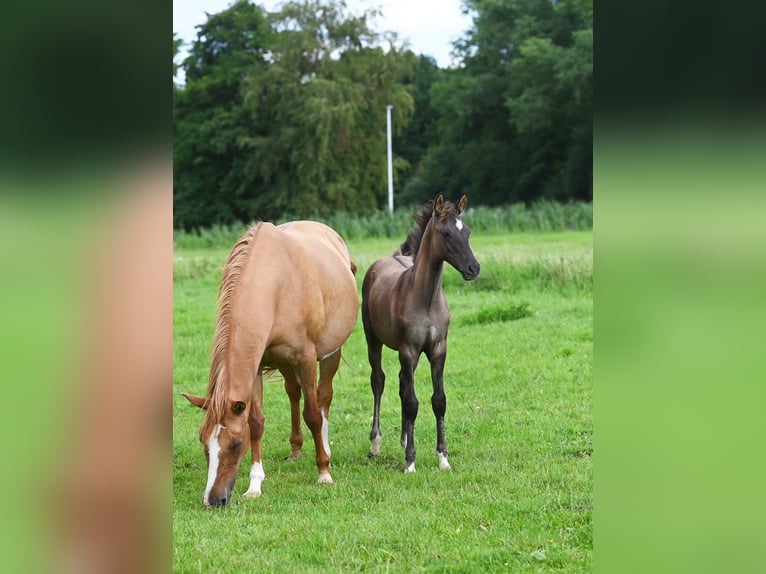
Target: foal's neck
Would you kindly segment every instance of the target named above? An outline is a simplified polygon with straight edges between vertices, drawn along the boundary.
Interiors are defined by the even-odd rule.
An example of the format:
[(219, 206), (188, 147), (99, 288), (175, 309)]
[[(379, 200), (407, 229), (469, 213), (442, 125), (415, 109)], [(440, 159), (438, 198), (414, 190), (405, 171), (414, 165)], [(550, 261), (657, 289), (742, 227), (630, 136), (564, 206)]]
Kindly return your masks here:
[(431, 219), (424, 231), (421, 243), (413, 267), (415, 296), (425, 309), (430, 309), (432, 303), (441, 292), (443, 268), (444, 260), (433, 255), (432, 244), (434, 232)]

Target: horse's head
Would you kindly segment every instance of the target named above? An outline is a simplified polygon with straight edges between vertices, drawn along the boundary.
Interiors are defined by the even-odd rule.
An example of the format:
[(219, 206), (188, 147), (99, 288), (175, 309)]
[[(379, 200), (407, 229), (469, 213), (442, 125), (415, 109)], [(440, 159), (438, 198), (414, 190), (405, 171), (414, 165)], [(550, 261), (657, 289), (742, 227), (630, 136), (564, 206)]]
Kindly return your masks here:
[(458, 270), (465, 280), (473, 280), (479, 275), (480, 266), (471, 249), (469, 243), (470, 229), (460, 220), (460, 215), (464, 210), (467, 204), (467, 197), (463, 194), (455, 206), (444, 201), (441, 193), (434, 199), (432, 221), (433, 229), (435, 239), (432, 243), (433, 252)]
[(207, 481), (202, 500), (206, 506), (225, 506), (231, 498), (240, 463), (248, 449), (250, 434), (247, 418), (249, 404), (240, 400), (226, 400), (221, 408), (209, 408), (209, 399), (182, 393), (191, 403), (205, 410), (205, 414), (200, 430), (199, 438), (203, 446), (207, 465)]

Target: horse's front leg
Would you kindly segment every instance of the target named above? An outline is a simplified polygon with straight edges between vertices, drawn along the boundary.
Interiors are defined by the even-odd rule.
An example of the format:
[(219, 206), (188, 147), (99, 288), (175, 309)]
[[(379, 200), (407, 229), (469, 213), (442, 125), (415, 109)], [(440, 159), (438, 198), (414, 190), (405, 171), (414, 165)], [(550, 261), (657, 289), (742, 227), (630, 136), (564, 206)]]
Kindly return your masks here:
[(415, 464), (414, 425), (417, 416), (419, 404), (414, 389), (414, 373), (418, 360), (418, 354), (403, 347), (399, 352), (400, 367), (401, 367), (399, 375), (402, 418), (401, 443), (405, 451), (405, 473), (415, 472)]
[(261, 440), (264, 430), (264, 424), (265, 420), (262, 409), (262, 374), (259, 372), (256, 376), (253, 386), (253, 392), (248, 423), (250, 428), (251, 452), (251, 460), (250, 481), (248, 490), (242, 495), (247, 498), (258, 498), (261, 494), (261, 485), (265, 478), (264, 470), (262, 465), (261, 444)]
[(289, 398), (290, 403), (291, 423), (291, 432), (289, 440), (290, 446), (290, 452), (286, 460), (291, 461), (295, 460), (300, 457), (303, 441), (303, 436), (301, 427), (300, 410), (301, 387), (292, 369), (280, 369), (285, 381), (285, 390)]
[(446, 356), (446, 339), (435, 345), (433, 350), (428, 354), (428, 358), (431, 365), (431, 374), (433, 389), (433, 394), (431, 398), (432, 407), (436, 420), (436, 452), (439, 462), (440, 469), (451, 469), (448, 461), (444, 427), (444, 417), (446, 410), (446, 396), (444, 390), (443, 375)]

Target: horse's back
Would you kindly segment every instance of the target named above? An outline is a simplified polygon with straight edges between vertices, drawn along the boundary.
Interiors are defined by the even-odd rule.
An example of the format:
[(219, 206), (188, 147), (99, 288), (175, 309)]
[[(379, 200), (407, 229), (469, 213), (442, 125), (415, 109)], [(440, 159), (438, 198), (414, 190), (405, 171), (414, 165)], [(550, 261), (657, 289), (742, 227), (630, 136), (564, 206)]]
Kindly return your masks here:
[(321, 223), (309, 221), (294, 221), (278, 226), (262, 223), (264, 233), (259, 230), (257, 242), (253, 251), (254, 256), (251, 276), (253, 283), (251, 307), (262, 306), (261, 314), (271, 314), (271, 339), (278, 344), (298, 349), (302, 344), (314, 344), (319, 357), (338, 349), (348, 337), (356, 321), (358, 310), (358, 295), (347, 248), (338, 234), (331, 228)]
[(335, 230), (325, 224), (318, 222), (306, 220), (299, 220), (282, 224), (276, 228), (282, 232), (287, 236), (294, 239), (299, 243), (305, 246), (313, 256), (315, 251), (320, 252), (326, 250), (328, 254), (336, 254), (341, 260), (344, 266), (350, 267), (350, 257), (346, 246), (343, 240)]

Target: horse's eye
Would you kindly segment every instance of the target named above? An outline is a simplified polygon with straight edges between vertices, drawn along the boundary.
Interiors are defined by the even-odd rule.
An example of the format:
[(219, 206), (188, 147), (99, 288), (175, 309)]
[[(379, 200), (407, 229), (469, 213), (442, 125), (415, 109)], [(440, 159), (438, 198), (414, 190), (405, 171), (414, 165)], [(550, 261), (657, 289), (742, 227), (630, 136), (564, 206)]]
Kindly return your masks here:
[(230, 451), (235, 451), (239, 449), (242, 444), (243, 440), (234, 440), (229, 446)]
[(447, 230), (442, 230), (441, 233), (442, 236), (446, 238), (450, 236), (450, 232)]

